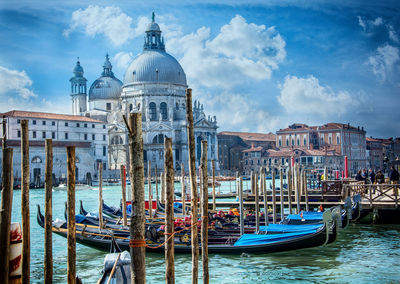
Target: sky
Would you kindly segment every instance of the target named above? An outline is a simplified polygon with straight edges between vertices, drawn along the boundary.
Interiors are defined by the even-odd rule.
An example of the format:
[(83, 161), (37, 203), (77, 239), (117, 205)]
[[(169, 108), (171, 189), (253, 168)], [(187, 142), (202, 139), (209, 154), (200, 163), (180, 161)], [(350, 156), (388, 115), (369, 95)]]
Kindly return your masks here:
[(400, 136), (400, 5), (398, 1), (372, 1), (368, 0), (340, 1), (292, 1), (286, 0), (254, 1), (173, 1), (74, 1), (0, 1), (0, 113), (14, 109), (63, 113), (71, 113), (70, 80), (78, 56), (88, 81), (88, 88), (101, 75), (105, 54), (109, 53), (115, 76), (122, 81), (129, 62), (142, 52), (145, 26), (150, 22), (153, 10), (165, 38), (166, 50), (178, 60), (186, 73), (188, 85), (193, 91), (193, 98), (203, 103), (206, 115), (216, 116), (220, 131), (274, 132), (293, 123), (320, 125), (330, 122), (349, 123), (354, 126), (363, 126), (369, 136), (385, 138)]

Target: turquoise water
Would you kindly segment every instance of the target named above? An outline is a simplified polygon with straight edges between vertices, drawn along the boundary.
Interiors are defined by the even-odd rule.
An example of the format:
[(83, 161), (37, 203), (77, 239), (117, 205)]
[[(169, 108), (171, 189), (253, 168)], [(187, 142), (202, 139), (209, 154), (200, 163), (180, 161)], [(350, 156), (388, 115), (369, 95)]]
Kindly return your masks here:
[[(266, 255), (245, 255), (239, 256), (209, 255), (210, 283), (285, 283), (289, 282), (304, 283), (377, 283), (400, 282), (400, 225), (367, 225), (351, 224), (348, 228), (340, 234), (336, 242), (328, 246)], [(36, 204), (40, 204), (43, 212), (44, 204), (44, 189), (31, 189), (30, 194), (31, 236), (31, 283), (43, 283), (43, 270), (44, 230), (36, 223)], [(84, 283), (95, 283), (100, 278), (105, 252), (77, 244), (77, 273), (83, 279)], [(53, 233), (54, 283), (66, 283), (67, 240)], [(164, 254), (147, 253), (146, 260), (147, 283), (164, 283), (165, 268)], [(191, 255), (185, 255), (177, 254), (175, 258), (176, 283), (191, 283)], [(97, 207), (98, 190), (86, 190), (76, 192), (76, 209), (78, 213), (80, 199), (84, 201), (85, 208), (90, 211), (95, 211)], [(66, 191), (53, 191), (53, 218), (64, 219), (64, 203), (67, 199)], [(120, 187), (104, 187), (104, 199), (107, 204), (118, 205), (121, 197)], [(20, 190), (14, 191), (12, 221), (20, 222), (21, 211)], [(234, 184), (224, 183), (221, 191), (226, 192), (234, 189)]]

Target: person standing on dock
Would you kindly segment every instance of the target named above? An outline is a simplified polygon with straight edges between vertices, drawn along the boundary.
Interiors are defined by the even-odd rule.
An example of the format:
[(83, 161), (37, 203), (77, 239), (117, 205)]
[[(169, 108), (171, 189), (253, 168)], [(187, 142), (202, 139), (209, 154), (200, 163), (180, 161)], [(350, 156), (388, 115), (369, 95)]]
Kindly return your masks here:
[(369, 171), (369, 179), (371, 184), (374, 184), (375, 182), (375, 174), (374, 170), (370, 168)]
[(399, 174), (398, 172), (394, 167), (393, 165), (391, 168), (390, 178), (390, 182), (393, 184), (398, 184), (399, 180)]

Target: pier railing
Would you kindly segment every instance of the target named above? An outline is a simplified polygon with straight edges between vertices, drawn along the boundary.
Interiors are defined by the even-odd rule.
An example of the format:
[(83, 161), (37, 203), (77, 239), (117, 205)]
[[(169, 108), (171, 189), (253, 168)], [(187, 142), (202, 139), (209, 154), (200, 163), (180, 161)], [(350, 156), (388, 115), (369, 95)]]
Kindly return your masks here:
[(400, 201), (399, 195), (399, 191), (400, 185), (398, 184), (344, 184), (343, 186), (344, 196), (352, 196), (356, 194), (360, 194), (362, 198), (362, 201), (367, 203), (372, 207), (376, 205), (393, 205), (397, 208)]

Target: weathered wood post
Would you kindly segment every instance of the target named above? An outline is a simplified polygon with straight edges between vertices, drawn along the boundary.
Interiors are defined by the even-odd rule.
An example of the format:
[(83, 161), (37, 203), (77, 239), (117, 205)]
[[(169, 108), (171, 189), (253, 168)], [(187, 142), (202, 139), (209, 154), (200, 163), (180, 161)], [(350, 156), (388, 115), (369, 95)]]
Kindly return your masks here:
[[(240, 235), (242, 236), (244, 233), (244, 216), (243, 199), (243, 181), (242, 176), (240, 176), (239, 181), (239, 204), (240, 222)], [(238, 173), (237, 174), (238, 176)]]
[(53, 269), (52, 246), (52, 188), (53, 158), (53, 154), (52, 139), (46, 139), (45, 144), (45, 154), (46, 158), (45, 167), (45, 225), (44, 223), (45, 234), (44, 247), (45, 245), (44, 258), (44, 283), (52, 283), (53, 279)]
[(300, 214), (300, 192), (301, 178), (301, 174), (300, 170), (298, 166), (296, 166), (296, 194), (297, 212), (295, 213)]
[(185, 174), (184, 165), (185, 164), (181, 163), (181, 192), (182, 205), (183, 215), (187, 214), (186, 213), (186, 197), (185, 180)]
[(192, 91), (189, 87), (186, 91), (186, 105), (187, 127), (189, 150), (189, 171), (191, 187), (191, 213), (192, 211), (191, 220), (192, 224), (191, 231), (192, 258), (192, 284), (198, 284), (198, 264), (199, 254), (198, 231), (197, 226), (198, 212), (197, 205), (198, 201), (196, 177), (195, 158), (195, 142), (193, 121), (192, 102)]
[(163, 173), (160, 173), (161, 185), (161, 198), (160, 196), (161, 202), (164, 206), (165, 204), (165, 168)]
[(156, 200), (157, 205), (159, 201), (158, 183), (158, 179), (157, 164), (155, 166), (155, 188)]
[(9, 280), (10, 240), (11, 215), (12, 213), (13, 185), (13, 149), (9, 148), (3, 148), (2, 167), (2, 185), (0, 215), (0, 272), (0, 283), (8, 284)]
[(280, 220), (282, 221), (284, 218), (284, 199), (283, 182), (283, 171), (281, 167), (280, 172), (280, 203), (281, 209), (280, 207), (281, 216)]
[[(213, 205), (213, 211), (216, 211), (216, 199), (215, 182), (215, 160), (212, 160), (212, 189)], [(237, 183), (237, 179), (236, 177), (236, 181)]]
[(252, 169), (250, 176), (250, 182), (251, 190), (251, 194), (255, 194), (254, 178), (254, 173)]
[(122, 165), (120, 168), (121, 185), (122, 191), (122, 206), (123, 222), (123, 226), (127, 226), (127, 222), (126, 205), (126, 173), (125, 166)]
[(207, 140), (202, 140), (201, 143), (201, 174), (202, 172), (201, 178), (202, 182), (201, 211), (202, 220), (201, 231), (202, 253), (203, 275), (203, 283), (208, 284), (209, 282), (208, 254), (208, 178), (207, 155)]
[(22, 227), (23, 238), (22, 243), (22, 283), (30, 283), (30, 230), (29, 189), (30, 178), (29, 155), (29, 141), (28, 120), (21, 120), (21, 179), (21, 205)]
[(268, 226), (269, 221), (268, 212), (268, 202), (267, 197), (266, 180), (266, 176), (264, 168), (261, 168), (261, 178), (262, 184), (261, 189), (262, 187), (262, 193), (264, 197), (263, 199), (264, 203), (265, 219), (265, 226)]
[(304, 173), (304, 187), (305, 199), (306, 207), (306, 211), (309, 211), (309, 206), (308, 195), (307, 180), (307, 175), (305, 170)]
[(132, 187), (132, 212), (130, 226), (130, 244), (131, 266), (131, 283), (135, 283), (137, 284), (146, 282), (145, 251), (145, 219), (144, 196), (145, 192), (144, 181), (143, 139), (142, 136), (142, 114), (139, 112), (129, 113), (129, 122), (128, 124), (124, 115), (124, 118), (128, 131), (129, 140), (130, 176)]
[(152, 191), (151, 174), (151, 162), (149, 159), (148, 164), (148, 171), (147, 175), (148, 187), (148, 191), (149, 209), (149, 217), (151, 218), (153, 217), (152, 210), (152, 202), (153, 196)]
[(275, 169), (273, 169), (272, 172), (272, 197), (273, 213), (273, 224), (276, 224), (276, 195), (275, 178)]
[(6, 120), (5, 116), (3, 116), (2, 127), (2, 135), (3, 133), (2, 142), (2, 149), (3, 151), (6, 147), (7, 141)]
[(76, 181), (75, 172), (76, 168), (75, 163), (75, 146), (68, 146), (67, 149), (67, 193), (68, 215), (68, 223), (67, 242), (68, 246), (67, 267), (67, 276), (68, 284), (76, 284), (76, 238), (75, 207), (75, 179)]
[(165, 238), (168, 240), (165, 245), (166, 276), (166, 283), (175, 283), (175, 277), (174, 254), (174, 238), (170, 236), (174, 233), (174, 205), (173, 207), (174, 199), (174, 166), (172, 150), (172, 138), (165, 138), (164, 145), (164, 168), (166, 175), (166, 205), (165, 203), (166, 214), (165, 218), (166, 228), (165, 232), (166, 232)]
[(102, 189), (103, 173), (103, 165), (101, 161), (99, 164), (98, 162), (99, 178), (99, 187), (98, 196), (99, 206), (98, 204), (99, 212), (99, 228), (104, 228), (103, 220), (103, 216), (102, 212), (103, 208)]
[(255, 217), (256, 229), (256, 233), (260, 232), (259, 231), (259, 225), (260, 227), (259, 220), (259, 190), (258, 179), (258, 175), (256, 174), (254, 174), (254, 179), (255, 197)]
[(292, 214), (292, 194), (293, 190), (292, 175), (292, 170), (290, 166), (287, 173), (287, 177), (288, 193), (288, 202), (289, 214)]

